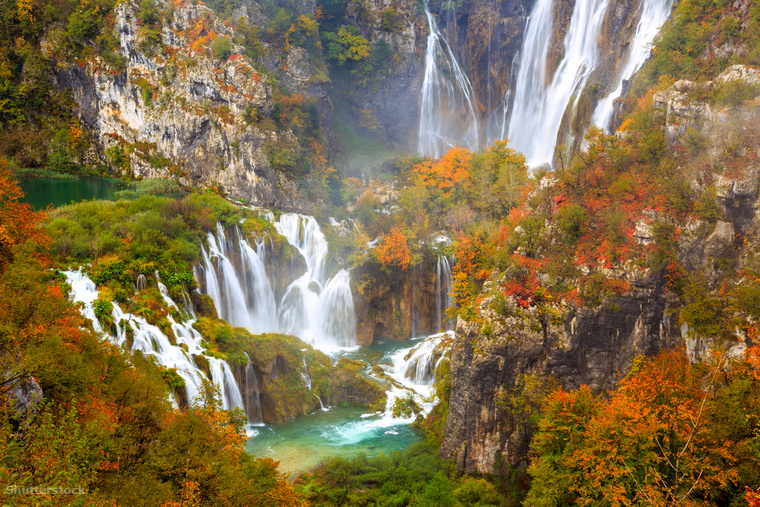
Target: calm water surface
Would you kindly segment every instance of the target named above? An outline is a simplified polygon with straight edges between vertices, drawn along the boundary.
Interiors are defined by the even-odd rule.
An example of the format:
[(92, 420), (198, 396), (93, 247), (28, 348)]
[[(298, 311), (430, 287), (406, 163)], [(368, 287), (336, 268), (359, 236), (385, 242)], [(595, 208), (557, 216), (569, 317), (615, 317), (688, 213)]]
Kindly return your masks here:
[(102, 199), (113, 200), (115, 192), (123, 188), (123, 184), (120, 180), (107, 178), (85, 177), (87, 178), (58, 179), (54, 178), (46, 178), (22, 180), (19, 185), (26, 195), (23, 201), (31, 204), (34, 208), (39, 210), (44, 209), (51, 205), (55, 207), (76, 202), (93, 199)]

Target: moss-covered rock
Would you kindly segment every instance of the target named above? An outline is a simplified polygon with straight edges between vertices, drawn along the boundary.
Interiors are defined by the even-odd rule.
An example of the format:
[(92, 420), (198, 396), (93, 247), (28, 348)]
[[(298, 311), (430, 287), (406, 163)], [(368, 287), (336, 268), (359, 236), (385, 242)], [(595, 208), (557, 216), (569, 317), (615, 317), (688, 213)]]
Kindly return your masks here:
[(314, 387), (324, 402), (330, 405), (339, 405), (348, 404), (368, 407), (374, 410), (382, 410), (386, 402), (386, 393), (376, 382), (363, 374), (366, 364), (360, 361), (342, 358), (336, 366), (325, 372), (325, 377), (314, 376)]

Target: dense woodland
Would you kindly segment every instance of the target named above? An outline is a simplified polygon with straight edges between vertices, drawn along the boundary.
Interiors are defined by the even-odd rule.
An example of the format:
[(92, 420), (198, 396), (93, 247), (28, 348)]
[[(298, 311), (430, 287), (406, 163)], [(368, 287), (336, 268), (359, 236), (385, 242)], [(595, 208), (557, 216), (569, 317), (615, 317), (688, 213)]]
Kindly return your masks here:
[[(721, 0), (681, 0), (657, 41), (652, 57), (633, 81), (616, 135), (590, 129), (586, 149), (548, 171), (530, 172), (523, 157), (502, 140), (477, 153), (456, 147), (437, 160), (408, 156), (367, 169), (370, 178), (362, 178), (346, 154), (363, 152), (361, 130), (372, 130), (372, 117), (363, 125), (320, 126), (314, 101), (289, 92), (261, 62), (265, 52), (302, 45), (337, 86), (373, 89), (388, 71), (389, 47), (371, 43), (343, 19), (362, 15), (359, 2), (319, 1), (317, 18), (302, 14), (286, 0), (260, 2), (270, 27), (236, 26), (240, 40), (218, 37), (199, 26), (198, 49), (225, 60), (238, 43), (274, 84), (275, 109), (268, 117), (250, 109), (245, 120), (273, 130), (292, 128), (299, 146), (269, 145), (269, 164), (310, 186), (318, 220), (331, 216), (354, 218), (358, 231), (347, 238), (327, 233), (333, 250), (350, 265), (371, 264), (367, 277), (390, 278), (420, 262), (429, 249), (445, 248), (455, 257), (452, 317), (482, 323), (482, 336), (490, 335), (483, 307), (539, 328), (544, 319), (561, 320), (570, 310), (611, 304), (631, 289), (632, 274), (656, 277), (672, 299), (675, 318), (712, 342), (711, 354), (696, 364), (688, 360), (685, 345), (635, 360), (611, 392), (561, 389), (558, 379), (527, 377), (503, 401), (532, 438), (523, 465), (483, 477), (463, 475), (437, 454), (447, 415), (450, 380), (445, 364), (438, 373), (438, 406), (418, 426), (426, 440), (401, 453), (373, 458), (334, 459), (292, 481), (278, 473), (277, 463), (245, 453), (244, 414), (220, 409), (219, 394), (208, 384), (203, 396), (176, 410), (167, 401), (182, 379), (138, 353), (123, 351), (96, 334), (65, 295), (69, 291), (59, 270), (84, 264), (102, 290), (95, 310), (106, 325), (114, 300), (165, 328), (167, 311), (156, 288), (134, 297), (135, 277), (157, 271), (173, 296), (196, 288), (192, 268), (206, 234), (221, 224), (243, 224), (245, 235), (273, 230), (264, 217), (229, 203), (214, 190), (186, 193), (173, 180), (135, 181), (117, 202), (92, 201), (37, 213), (24, 203), (16, 179), (41, 175), (105, 174), (129, 162), (118, 149), (107, 154), (110, 166), (93, 162), (90, 134), (77, 118), (71, 97), (51, 77), (59, 61), (77, 62), (97, 53), (116, 74), (121, 67), (110, 0), (6, 0), (0, 9), (0, 370), (0, 496), (4, 505), (164, 505), (563, 506), (567, 505), (756, 506), (760, 504), (760, 277), (756, 237), (711, 260), (710, 269), (695, 269), (681, 255), (682, 235), (706, 238), (724, 217), (716, 196), (716, 183), (721, 177), (739, 179), (760, 165), (759, 87), (729, 82), (694, 91), (694, 99), (736, 114), (729, 141), (716, 148), (695, 128), (669, 145), (663, 112), (654, 106), (654, 96), (682, 78), (704, 83), (732, 64), (760, 64), (760, 4), (752, 1), (746, 13)], [(172, 5), (141, 0), (142, 43), (162, 51), (157, 29)], [(215, 330), (208, 346), (232, 361), (242, 339), (210, 311), (204, 325)], [(18, 411), (10, 393), (31, 379), (39, 385), (44, 399), (33, 411)], [(6, 487), (64, 487), (80, 485), (87, 495), (12, 495)], [(222, 20), (234, 24), (232, 2), (212, 0), (207, 3)], [(398, 31), (398, 12), (390, 6), (381, 17), (383, 30)], [(744, 48), (728, 58), (709, 53), (709, 48), (726, 42)], [(399, 189), (389, 201), (370, 192), (373, 182)], [(449, 247), (422, 241), (441, 231), (452, 237)], [(644, 243), (635, 236), (643, 216), (652, 238)], [(727, 352), (741, 335), (748, 347), (739, 355)]]

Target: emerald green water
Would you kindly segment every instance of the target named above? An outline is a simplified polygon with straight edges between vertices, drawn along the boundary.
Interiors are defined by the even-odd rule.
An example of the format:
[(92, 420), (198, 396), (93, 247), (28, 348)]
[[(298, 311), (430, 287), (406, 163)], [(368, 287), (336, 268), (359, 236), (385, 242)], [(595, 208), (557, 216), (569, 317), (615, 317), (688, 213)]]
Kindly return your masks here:
[(56, 207), (70, 203), (93, 199), (100, 199), (113, 200), (115, 192), (121, 189), (122, 184), (119, 180), (104, 178), (87, 177), (67, 179), (46, 178), (22, 180), (20, 186), (25, 195), (23, 201), (29, 203), (36, 209), (40, 210), (51, 206)]
[[(370, 457), (406, 448), (423, 437), (411, 426), (411, 420), (395, 419), (384, 413), (371, 414), (367, 409), (351, 407), (331, 407), (327, 411), (319, 410), (313, 413), (279, 425), (249, 426), (250, 439), (246, 449), (256, 457), (269, 457), (280, 462), (279, 469), (286, 473), (296, 475), (314, 469), (321, 461), (333, 457), (352, 457), (363, 453)], [(403, 350), (408, 350), (420, 342), (390, 342), (343, 352), (341, 356), (364, 361), (368, 370), (378, 364), (387, 368), (392, 366), (394, 356)]]
[(256, 434), (251, 437), (247, 445), (247, 450), (257, 457), (269, 457), (280, 462), (279, 469), (286, 473), (295, 475), (313, 469), (324, 459), (337, 456), (352, 457), (363, 453), (371, 457), (383, 453), (388, 454), (396, 450), (403, 450), (422, 437), (408, 424), (386, 424), (380, 415), (366, 416), (366, 411), (349, 407), (333, 407), (326, 411), (318, 411), (283, 424), (251, 428)]

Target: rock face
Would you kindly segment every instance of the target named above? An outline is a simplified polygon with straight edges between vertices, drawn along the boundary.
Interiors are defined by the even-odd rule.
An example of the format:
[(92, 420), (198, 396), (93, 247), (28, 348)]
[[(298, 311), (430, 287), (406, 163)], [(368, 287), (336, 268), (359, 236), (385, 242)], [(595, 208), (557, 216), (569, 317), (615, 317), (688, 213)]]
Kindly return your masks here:
[(25, 426), (29, 424), (37, 413), (39, 405), (43, 400), (43, 393), (37, 381), (33, 377), (28, 377), (16, 382), (8, 392), (9, 397), (14, 403), (14, 409), (21, 424)]
[[(65, 67), (58, 71), (57, 78), (61, 85), (72, 90), (82, 120), (99, 142), (103, 161), (126, 174), (142, 177), (177, 177), (182, 184), (199, 187), (215, 187), (237, 199), (269, 206), (294, 207), (299, 206), (297, 189), (285, 176), (272, 170), (267, 157), (268, 146), (275, 144), (297, 147), (297, 142), (291, 131), (279, 131), (256, 120), (271, 114), (273, 109), (272, 90), (265, 76), (259, 74), (241, 48), (233, 45), (229, 51), (216, 52), (211, 48), (217, 38), (233, 39), (234, 31), (216, 18), (211, 10), (202, 5), (184, 4), (173, 10), (170, 20), (161, 27), (159, 50), (147, 44), (140, 25), (138, 1), (121, 2), (115, 10), (115, 29), (119, 36), (125, 69), (118, 71), (109, 68), (100, 57), (93, 57), (84, 64)], [(292, 67), (295, 81), (299, 77), (295, 63)]]
[[(654, 106), (665, 114), (665, 131), (668, 142), (672, 145), (679, 141), (689, 129), (696, 129), (707, 137), (707, 145), (713, 147), (711, 155), (715, 159), (718, 155), (716, 151), (727, 141), (726, 135), (734, 129), (734, 125), (737, 121), (742, 122), (757, 114), (757, 108), (735, 107), (744, 105), (741, 96), (736, 104), (710, 104), (709, 97), (722, 89), (732, 86), (739, 88), (729, 90), (729, 93), (740, 94), (743, 88), (747, 98), (754, 99), (760, 95), (760, 70), (742, 65), (733, 65), (720, 74), (714, 81), (699, 83), (686, 80), (680, 80), (666, 90), (655, 93), (653, 97)], [(737, 119), (736, 114), (742, 117)]]
[(527, 450), (527, 440), (505, 402), (516, 386), (518, 376), (529, 374), (555, 379), (567, 390), (585, 384), (597, 389), (613, 388), (618, 374), (625, 371), (631, 359), (639, 354), (651, 354), (672, 343), (679, 334), (675, 319), (670, 316), (662, 289), (655, 284), (643, 283), (629, 295), (601, 308), (567, 312), (560, 321), (541, 316), (535, 308), (523, 311), (513, 304), (506, 319), (488, 308), (490, 300), (484, 300), (482, 308), (485, 322), (491, 328), (488, 336), (483, 333), (484, 326), (459, 320), (451, 358), (451, 392), (448, 417), (441, 447), (441, 456), (455, 462), (458, 468), (468, 473), (493, 473), (497, 464), (518, 465)]
[(447, 290), (439, 279), (435, 259), (427, 259), (420, 264), (405, 270), (400, 270), (389, 274), (381, 271), (374, 264), (365, 264), (352, 270), (352, 285), (357, 327), (357, 343), (370, 346), (375, 340), (405, 340), (411, 337), (423, 336), (435, 333), (446, 327), (445, 316)]
[(352, 81), (346, 90), (333, 97), (334, 101), (339, 100), (350, 109), (350, 117), (358, 118), (357, 126), (363, 134), (377, 138), (390, 147), (411, 152), (416, 152), (419, 123), (419, 103), (425, 68), (424, 56), (427, 33), (423, 14), (417, 2), (390, 2), (386, 0), (368, 0), (361, 3), (349, 3), (344, 19), (345, 23), (356, 26), (373, 47), (384, 43), (389, 51), (383, 75), (369, 83)]

